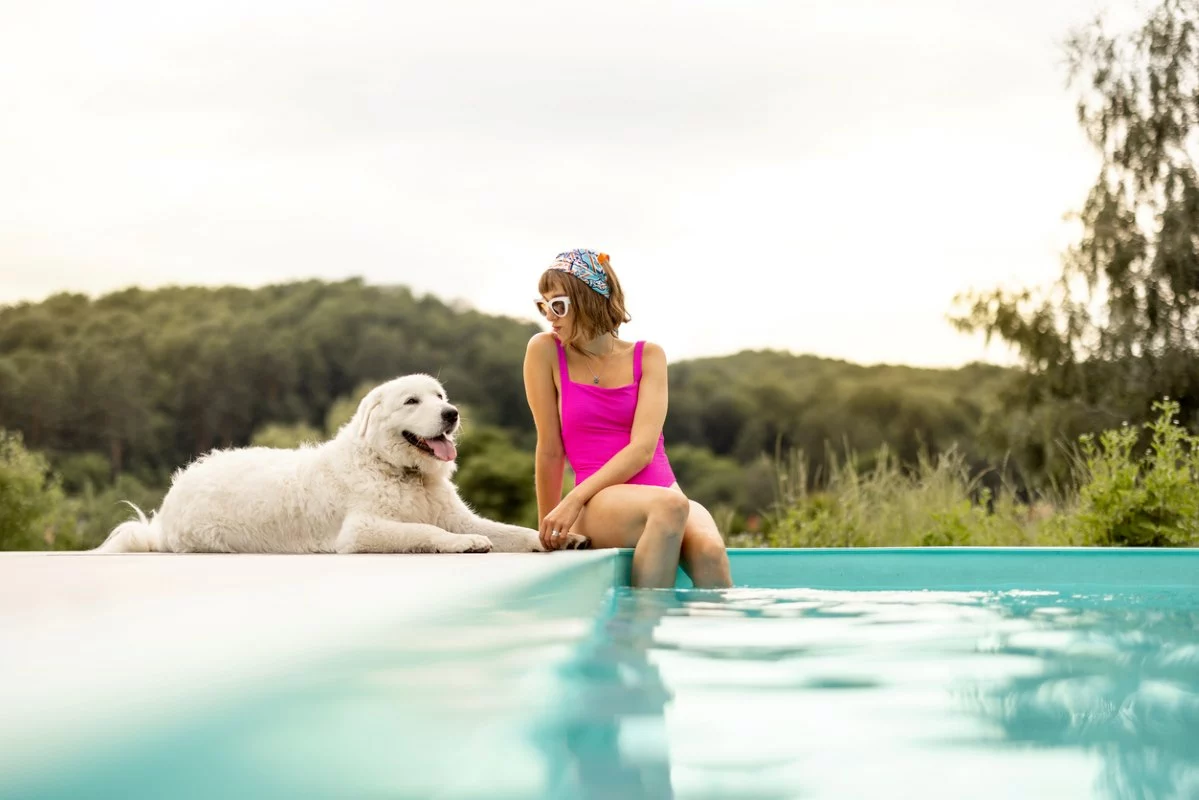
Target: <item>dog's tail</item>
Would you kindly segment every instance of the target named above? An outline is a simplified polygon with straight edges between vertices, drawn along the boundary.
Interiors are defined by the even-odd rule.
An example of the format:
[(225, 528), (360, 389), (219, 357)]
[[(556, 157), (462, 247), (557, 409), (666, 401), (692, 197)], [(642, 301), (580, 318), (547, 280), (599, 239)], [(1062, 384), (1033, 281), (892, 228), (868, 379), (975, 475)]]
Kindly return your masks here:
[(123, 501), (137, 513), (137, 519), (132, 519), (120, 524), (113, 529), (103, 544), (92, 552), (109, 553), (159, 552), (164, 550), (162, 539), (161, 525), (156, 518), (148, 519), (141, 509), (127, 501)]

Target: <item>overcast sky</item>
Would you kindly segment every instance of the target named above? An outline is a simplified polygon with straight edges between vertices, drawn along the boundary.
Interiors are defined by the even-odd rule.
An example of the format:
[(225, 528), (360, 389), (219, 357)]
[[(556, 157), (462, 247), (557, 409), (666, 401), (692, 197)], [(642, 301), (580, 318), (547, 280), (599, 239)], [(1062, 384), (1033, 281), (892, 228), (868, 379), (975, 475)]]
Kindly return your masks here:
[(1103, 7), (1097, 0), (873, 0), (494, 2), (82, 2), (0, 0), (0, 304), (68, 290), (97, 293), (134, 284), (259, 284), (311, 277), (364, 277), (531, 319), (537, 276), (559, 250), (587, 246), (610, 253), (635, 318), (623, 335), (660, 341), (672, 359), (769, 347), (876, 363), (951, 365), (1004, 355), (954, 331), (944, 318), (959, 290), (1050, 281), (1073, 234), (1062, 215), (1081, 205), (1098, 165), (1077, 125), (1060, 46), (1066, 34)]

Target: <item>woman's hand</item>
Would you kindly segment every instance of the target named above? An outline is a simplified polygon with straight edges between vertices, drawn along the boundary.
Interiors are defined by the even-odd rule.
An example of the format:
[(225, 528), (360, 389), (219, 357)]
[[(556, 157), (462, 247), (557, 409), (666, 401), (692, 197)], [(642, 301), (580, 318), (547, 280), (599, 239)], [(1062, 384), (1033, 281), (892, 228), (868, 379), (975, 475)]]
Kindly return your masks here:
[(580, 516), (584, 505), (577, 497), (574, 492), (570, 492), (559, 504), (544, 517), (541, 523), (539, 533), (541, 543), (546, 550), (555, 550), (566, 546), (568, 541), (568, 535)]

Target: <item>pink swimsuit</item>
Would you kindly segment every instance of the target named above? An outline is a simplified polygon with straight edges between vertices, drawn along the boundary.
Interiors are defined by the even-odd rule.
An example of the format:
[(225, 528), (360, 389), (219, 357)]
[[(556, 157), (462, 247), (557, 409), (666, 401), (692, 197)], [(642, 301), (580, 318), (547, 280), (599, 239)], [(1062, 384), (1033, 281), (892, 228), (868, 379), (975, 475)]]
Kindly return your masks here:
[[(638, 341), (634, 348), (634, 382), (625, 386), (609, 388), (570, 381), (565, 349), (558, 341), (561, 391), (561, 430), (565, 454), (576, 475), (576, 485), (604, 466), (611, 458), (630, 443), (642, 371), (643, 341)], [(664, 448), (664, 437), (660, 434), (653, 458), (649, 464), (625, 483), (669, 487), (676, 482)]]

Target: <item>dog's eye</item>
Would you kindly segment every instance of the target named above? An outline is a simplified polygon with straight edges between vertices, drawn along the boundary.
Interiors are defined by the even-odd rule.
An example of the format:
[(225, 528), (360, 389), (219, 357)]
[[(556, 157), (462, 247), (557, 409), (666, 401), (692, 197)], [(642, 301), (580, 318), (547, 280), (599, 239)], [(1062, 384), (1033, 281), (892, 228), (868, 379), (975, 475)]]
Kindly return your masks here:
[(420, 402), (418, 398), (414, 397), (411, 397), (405, 400), (405, 405), (414, 405)]

